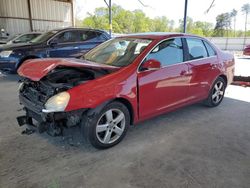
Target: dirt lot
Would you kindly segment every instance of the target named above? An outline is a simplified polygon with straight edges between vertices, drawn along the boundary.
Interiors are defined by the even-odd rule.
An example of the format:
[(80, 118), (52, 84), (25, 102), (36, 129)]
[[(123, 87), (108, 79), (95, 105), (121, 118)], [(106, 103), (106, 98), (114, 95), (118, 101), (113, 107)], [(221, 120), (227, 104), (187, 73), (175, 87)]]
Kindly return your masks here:
[(60, 187), (92, 188), (93, 187), (115, 188), (144, 187), (217, 187), (236, 188), (243, 187), (248, 188), (250, 183), (250, 89), (237, 86), (230, 86), (227, 90), (227, 96), (219, 107), (211, 109), (198, 104), (152, 119), (130, 128), (123, 142), (109, 150), (99, 151), (79, 142), (77, 135), (73, 134), (76, 130), (67, 133), (65, 137), (52, 138), (44, 134), (21, 135), (22, 127), (18, 127), (15, 119), (18, 114), (22, 114), (17, 98), (17, 77), (13, 75), (0, 75), (0, 188), (11, 187), (49, 187), (53, 188)]

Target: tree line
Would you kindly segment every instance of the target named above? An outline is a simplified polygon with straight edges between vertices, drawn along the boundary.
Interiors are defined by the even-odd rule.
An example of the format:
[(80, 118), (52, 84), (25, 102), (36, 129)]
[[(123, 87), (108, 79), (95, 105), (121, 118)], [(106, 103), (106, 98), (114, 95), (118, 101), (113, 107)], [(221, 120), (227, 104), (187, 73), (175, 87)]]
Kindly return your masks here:
[[(179, 20), (178, 26), (174, 28), (175, 24), (174, 20), (170, 20), (164, 16), (153, 18), (153, 19), (146, 16), (146, 14), (141, 10), (137, 10), (131, 11), (123, 9), (121, 6), (113, 4), (112, 9), (112, 29), (114, 33), (125, 33), (148, 32), (182, 32), (183, 28), (183, 20)], [(247, 27), (247, 22), (248, 16), (250, 12), (250, 5), (249, 3), (242, 6), (241, 12), (245, 14), (245, 30), (236, 30), (235, 26), (237, 21), (236, 17), (238, 13), (234, 8), (231, 12), (222, 13), (216, 17), (216, 22), (215, 27), (211, 22), (197, 21), (193, 21), (193, 19), (189, 17), (187, 19), (187, 32), (201, 36), (210, 37), (210, 36), (231, 37), (237, 37), (250, 36), (250, 31)], [(76, 20), (76, 25), (81, 26), (109, 30), (108, 15), (108, 8), (104, 7), (99, 7), (101, 8), (96, 8), (93, 14), (88, 13), (88, 16), (83, 20)]]

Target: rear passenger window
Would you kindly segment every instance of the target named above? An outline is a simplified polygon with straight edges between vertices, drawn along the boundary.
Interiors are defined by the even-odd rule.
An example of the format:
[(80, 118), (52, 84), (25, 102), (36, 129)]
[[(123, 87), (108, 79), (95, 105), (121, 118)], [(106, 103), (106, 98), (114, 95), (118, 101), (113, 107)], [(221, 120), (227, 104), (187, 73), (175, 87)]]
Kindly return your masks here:
[(146, 60), (150, 59), (154, 59), (159, 61), (160, 62), (162, 66), (166, 66), (175, 64), (183, 62), (183, 49), (182, 42), (180, 38), (173, 38), (175, 39), (170, 39), (165, 41), (161, 43), (153, 49), (153, 51), (147, 56)]
[(97, 39), (103, 41), (107, 40), (107, 36), (106, 38), (105, 34), (98, 32), (95, 34), (97, 35)]
[(92, 40), (96, 38), (96, 36), (95, 32), (87, 31), (80, 31), (80, 41), (88, 41)]
[(210, 44), (207, 43), (209, 42), (203, 41), (205, 45), (208, 52), (209, 56), (215, 56), (216, 54), (215, 50), (212, 48)]
[(59, 43), (64, 43), (75, 42), (79, 41), (79, 35), (77, 31), (66, 31), (62, 33), (57, 36), (54, 40), (55, 40)]
[(200, 39), (191, 38), (188, 38), (186, 39), (188, 47), (189, 54), (188, 52), (189, 60), (193, 60), (203, 58), (208, 57), (208, 55), (205, 47), (203, 43)]
[(91, 31), (81, 31), (80, 34), (80, 41), (96, 42), (102, 42), (106, 40), (105, 36), (103, 34)]

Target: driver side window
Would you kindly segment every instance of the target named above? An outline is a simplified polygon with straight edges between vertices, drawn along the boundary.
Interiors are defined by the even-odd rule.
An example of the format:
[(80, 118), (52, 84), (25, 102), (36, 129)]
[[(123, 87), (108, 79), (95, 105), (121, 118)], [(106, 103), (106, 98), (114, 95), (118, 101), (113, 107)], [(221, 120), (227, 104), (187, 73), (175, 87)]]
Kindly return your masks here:
[(78, 42), (79, 40), (79, 32), (77, 31), (68, 31), (64, 32), (60, 34), (56, 37), (55, 37), (53, 41), (56, 41), (58, 43), (65, 43), (74, 42)]
[(162, 67), (179, 63), (183, 62), (184, 59), (183, 54), (183, 47), (182, 43), (181, 38), (174, 38), (165, 41), (161, 43), (152, 50), (150, 54), (149, 53), (145, 60), (154, 59), (160, 62)]

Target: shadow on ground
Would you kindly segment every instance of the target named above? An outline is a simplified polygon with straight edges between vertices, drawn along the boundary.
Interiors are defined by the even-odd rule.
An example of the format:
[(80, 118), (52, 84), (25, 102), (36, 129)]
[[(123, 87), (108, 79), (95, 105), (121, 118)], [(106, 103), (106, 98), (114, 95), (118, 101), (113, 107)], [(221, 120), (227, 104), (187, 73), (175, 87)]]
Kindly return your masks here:
[(12, 82), (17, 81), (21, 78), (16, 74), (11, 74), (7, 72), (4, 72), (0, 71), (0, 82), (7, 82), (12, 81)]

